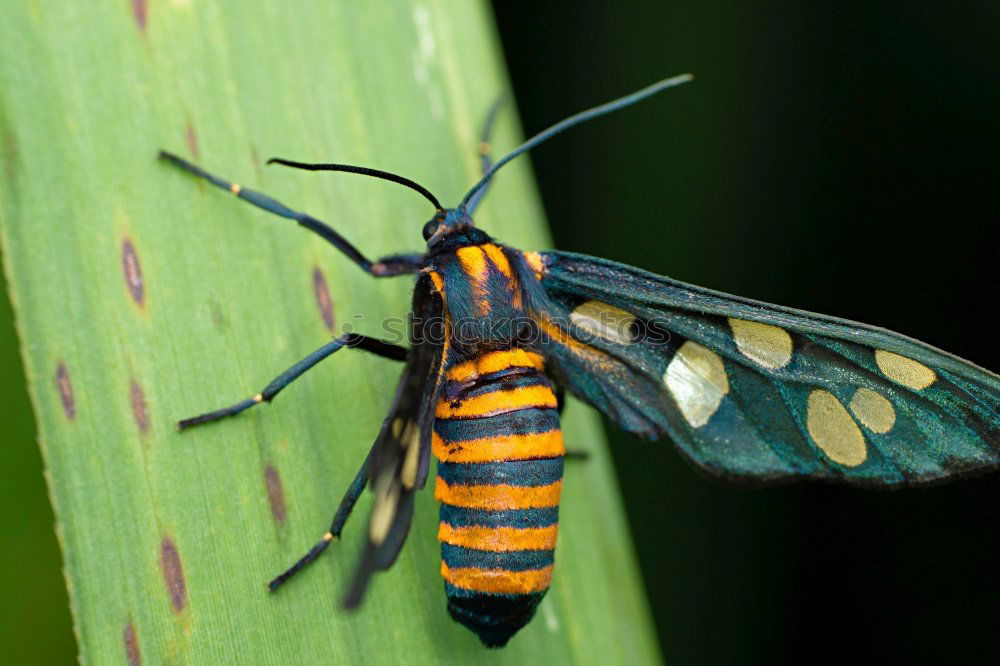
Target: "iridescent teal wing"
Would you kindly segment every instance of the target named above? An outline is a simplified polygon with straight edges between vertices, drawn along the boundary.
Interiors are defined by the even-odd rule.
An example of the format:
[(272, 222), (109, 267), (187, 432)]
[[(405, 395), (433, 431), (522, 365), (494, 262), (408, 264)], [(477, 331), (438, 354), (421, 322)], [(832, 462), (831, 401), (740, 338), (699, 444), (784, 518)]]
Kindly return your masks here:
[(778, 481), (806, 477), (882, 486), (923, 483), (994, 467), (1000, 462), (1000, 376), (923, 343), (880, 328), (741, 298), (679, 282), (617, 263), (583, 255), (551, 252), (525, 255), (519, 266), (539, 333), (536, 344), (555, 380), (633, 433), (653, 440), (668, 435), (691, 462), (714, 475), (744, 481)]

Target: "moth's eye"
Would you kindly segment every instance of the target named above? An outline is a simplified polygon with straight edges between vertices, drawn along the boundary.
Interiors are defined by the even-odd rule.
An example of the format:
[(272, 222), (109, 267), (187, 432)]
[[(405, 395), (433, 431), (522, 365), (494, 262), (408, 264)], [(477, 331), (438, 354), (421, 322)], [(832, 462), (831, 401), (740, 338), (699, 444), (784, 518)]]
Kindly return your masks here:
[(438, 221), (432, 219), (424, 225), (422, 233), (425, 241), (429, 240), (433, 235), (437, 229), (439, 225)]

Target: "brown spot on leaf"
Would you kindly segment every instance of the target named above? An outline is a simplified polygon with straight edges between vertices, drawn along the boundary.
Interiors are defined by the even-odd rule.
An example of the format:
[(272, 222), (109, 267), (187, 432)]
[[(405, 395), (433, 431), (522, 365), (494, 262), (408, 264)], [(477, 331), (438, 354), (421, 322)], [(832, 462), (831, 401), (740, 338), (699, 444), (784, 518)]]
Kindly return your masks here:
[(64, 411), (67, 418), (71, 420), (75, 419), (75, 401), (71, 382), (68, 370), (64, 362), (60, 361), (57, 367), (55, 379)]
[(140, 385), (133, 379), (130, 383), (130, 395), (132, 411), (134, 419), (140, 431), (145, 434), (148, 430), (149, 425), (148, 410), (143, 391)]
[(332, 331), (334, 327), (335, 321), (333, 309), (333, 305), (327, 283), (323, 274), (319, 267), (315, 267), (312, 274), (314, 292), (319, 309), (324, 323), (327, 329)]
[(176, 612), (180, 612), (184, 609), (186, 602), (186, 587), (180, 555), (174, 542), (168, 537), (164, 537), (161, 542), (160, 562), (165, 585), (170, 597), (171, 604)]
[(127, 661), (130, 666), (140, 666), (142, 662), (134, 625), (130, 623), (125, 626), (123, 633), (123, 639)]
[(213, 300), (210, 305), (210, 309), (212, 321), (214, 328), (219, 329), (223, 328), (227, 322), (225, 315), (219, 303)]
[(274, 519), (279, 525), (284, 523), (286, 516), (286, 507), (281, 480), (278, 472), (273, 465), (268, 464), (264, 470), (264, 476), (266, 484), (269, 503), (272, 515)]
[(132, 240), (126, 237), (122, 243), (122, 267), (127, 287), (132, 297), (136, 304), (142, 307), (144, 303), (144, 285), (143, 278), (138, 258)]
[(190, 154), (195, 158), (199, 157), (198, 141), (193, 127), (189, 121), (186, 125), (186, 129), (185, 133), (187, 146)]
[(147, 24), (148, 12), (148, 7), (147, 0), (132, 0), (132, 4), (133, 16), (141, 32), (145, 32)]

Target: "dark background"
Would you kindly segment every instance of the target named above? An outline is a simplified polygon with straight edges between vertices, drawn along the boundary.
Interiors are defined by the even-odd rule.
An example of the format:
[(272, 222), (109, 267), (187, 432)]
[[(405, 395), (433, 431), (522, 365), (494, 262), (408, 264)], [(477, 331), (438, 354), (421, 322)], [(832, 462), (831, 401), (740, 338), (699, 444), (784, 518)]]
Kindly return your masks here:
[[(626, 3), (494, 3), (525, 131), (536, 131), (569, 114), (678, 72), (693, 71), (696, 82), (567, 134), (534, 152), (534, 166), (558, 248), (603, 256), (723, 291), (881, 325), (921, 339), (995, 370), (1000, 368), (997, 340), (997, 161), (1000, 147), (1000, 6), (994, 2), (649, 2)], [(666, 660), (673, 663), (856, 661), (995, 660), (1000, 651), (1000, 477), (996, 474), (929, 489), (883, 492), (804, 484), (754, 491), (728, 489), (693, 472), (666, 443), (641, 443), (609, 427), (632, 530)], [(4, 476), (0, 520), (0, 641), (13, 662), (42, 654), (72, 660), (75, 654), (40, 461), (6, 302), (0, 302), (0, 391), (5, 433), (0, 455)]]
[[(562, 136), (534, 152), (532, 159), (557, 247), (613, 259), (722, 291), (880, 325), (929, 342), (994, 370), (1000, 369), (997, 347), (998, 163), (1000, 144), (1000, 6), (996, 2), (677, 2), (493, 4), (525, 132), (532, 133), (571, 113), (633, 90), (665, 76), (692, 71), (695, 82)], [(812, 661), (841, 658), (859, 661), (996, 660), (1000, 650), (1000, 476), (994, 474), (928, 489), (877, 492), (808, 483), (762, 490), (734, 490), (709, 481), (680, 460), (669, 443), (642, 443), (609, 425), (620, 480), (666, 661), (677, 663)]]

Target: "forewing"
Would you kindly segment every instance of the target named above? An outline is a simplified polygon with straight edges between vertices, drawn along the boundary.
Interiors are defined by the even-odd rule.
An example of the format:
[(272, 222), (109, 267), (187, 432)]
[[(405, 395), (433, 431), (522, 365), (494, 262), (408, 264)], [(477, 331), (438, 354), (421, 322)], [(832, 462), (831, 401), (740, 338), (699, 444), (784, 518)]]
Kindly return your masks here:
[(1000, 379), (997, 375), (923, 343), (880, 328), (740, 298), (689, 285), (620, 264), (583, 255), (551, 252), (529, 255), (519, 265), (523, 282), (534, 285), (527, 295), (541, 334), (538, 344), (555, 379), (633, 433), (652, 439), (668, 435), (688, 459), (712, 474), (747, 481), (776, 481), (804, 477), (834, 479), (876, 485), (917, 484), (998, 465), (1000, 459)]
[(410, 328), (411, 348), (395, 396), (394, 403), (373, 447), (368, 469), (369, 483), (375, 498), (368, 525), (367, 540), (353, 580), (344, 602), (346, 606), (353, 607), (360, 603), (372, 573), (391, 567), (408, 535), (413, 512), (414, 492), (422, 488), (427, 478), (434, 407), (438, 389), (438, 378), (444, 347), (444, 338), (440, 325), (443, 315), (442, 298), (433, 291), (430, 280), (425, 274), (418, 279), (414, 294)]

